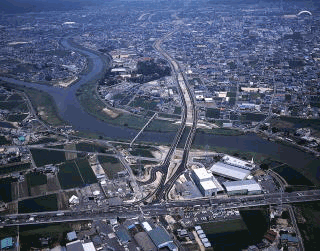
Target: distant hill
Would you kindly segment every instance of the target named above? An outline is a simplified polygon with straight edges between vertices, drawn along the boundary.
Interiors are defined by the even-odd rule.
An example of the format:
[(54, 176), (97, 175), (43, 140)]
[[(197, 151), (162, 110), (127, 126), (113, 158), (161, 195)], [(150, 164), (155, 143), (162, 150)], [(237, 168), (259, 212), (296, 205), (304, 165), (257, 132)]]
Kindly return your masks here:
[(0, 0), (0, 13), (5, 13), (9, 14), (14, 13), (39, 12), (39, 11), (62, 10), (69, 10), (80, 9), (86, 6), (93, 5), (105, 2), (106, 1), (100, 0), (44, 0)]

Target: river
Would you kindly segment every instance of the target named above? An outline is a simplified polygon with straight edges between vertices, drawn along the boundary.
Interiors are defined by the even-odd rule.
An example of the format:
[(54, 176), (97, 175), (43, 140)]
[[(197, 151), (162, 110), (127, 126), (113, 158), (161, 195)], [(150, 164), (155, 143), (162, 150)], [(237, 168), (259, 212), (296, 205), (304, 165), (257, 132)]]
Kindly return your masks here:
[[(103, 61), (98, 54), (92, 52), (84, 48), (74, 47), (69, 43), (67, 38), (63, 38), (62, 43), (65, 48), (78, 52), (86, 56), (91, 60), (92, 64), (90, 71), (86, 74), (81, 76), (79, 81), (73, 85), (67, 88), (61, 88), (33, 83), (25, 82), (19, 80), (2, 77), (0, 79), (13, 84), (23, 85), (28, 87), (32, 87), (50, 94), (56, 102), (59, 114), (67, 122), (76, 130), (87, 132), (94, 132), (109, 138), (116, 139), (122, 139), (126, 140), (131, 139), (137, 134), (137, 130), (130, 129), (126, 127), (111, 125), (96, 118), (87, 113), (80, 104), (76, 97), (76, 91), (84, 84), (96, 78), (103, 70)], [(269, 155), (274, 158), (286, 163), (303, 174), (315, 184), (320, 186), (320, 160), (309, 153), (304, 152), (294, 147), (289, 146), (265, 140), (253, 134), (237, 136), (224, 136), (198, 133), (195, 138), (194, 145), (207, 145), (217, 147), (225, 147), (242, 151), (249, 151)], [(164, 143), (170, 143), (174, 137), (174, 132), (167, 133), (144, 131), (137, 141)]]

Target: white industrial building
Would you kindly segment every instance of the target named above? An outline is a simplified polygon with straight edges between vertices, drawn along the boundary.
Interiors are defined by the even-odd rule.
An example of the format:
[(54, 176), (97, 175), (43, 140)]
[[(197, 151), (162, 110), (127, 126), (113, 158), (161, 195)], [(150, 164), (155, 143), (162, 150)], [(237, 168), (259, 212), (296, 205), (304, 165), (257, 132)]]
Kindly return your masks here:
[(245, 180), (249, 176), (251, 171), (246, 169), (241, 168), (231, 165), (222, 162), (218, 162), (214, 164), (211, 166), (210, 171), (214, 174), (234, 180)]
[(247, 195), (254, 194), (261, 194), (262, 192), (261, 186), (254, 180), (252, 178), (251, 180), (235, 181), (224, 182), (223, 185), (229, 195), (242, 195), (249, 194)]
[(212, 174), (213, 173), (209, 172), (204, 168), (193, 169), (193, 177), (194, 181), (201, 192), (203, 196), (209, 196), (216, 195), (219, 191), (223, 191), (223, 189), (219, 182), (218, 182)]
[(253, 162), (253, 160), (249, 162), (250, 161), (245, 161), (234, 157), (229, 155), (225, 155), (222, 159), (223, 162), (230, 165), (245, 169), (250, 170), (252, 170), (255, 166)]

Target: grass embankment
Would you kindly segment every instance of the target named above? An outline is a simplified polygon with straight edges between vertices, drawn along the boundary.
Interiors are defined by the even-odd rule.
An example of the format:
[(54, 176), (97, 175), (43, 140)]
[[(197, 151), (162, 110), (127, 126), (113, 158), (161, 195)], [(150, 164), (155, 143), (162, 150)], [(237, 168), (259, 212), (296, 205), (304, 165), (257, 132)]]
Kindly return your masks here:
[(255, 163), (259, 164), (263, 163), (267, 161), (271, 161), (271, 157), (268, 155), (255, 152), (248, 151), (244, 151), (234, 148), (223, 147), (211, 146), (207, 146), (209, 145), (203, 146), (197, 145), (192, 147), (193, 149), (210, 150), (220, 153), (222, 153), (230, 155), (237, 157), (241, 159), (247, 160), (251, 160), (253, 157)]
[(200, 133), (205, 134), (203, 133), (209, 134), (216, 135), (233, 136), (239, 136), (244, 134), (245, 133), (239, 130), (223, 128), (204, 129), (201, 128), (202, 129), (197, 129), (198, 133)]

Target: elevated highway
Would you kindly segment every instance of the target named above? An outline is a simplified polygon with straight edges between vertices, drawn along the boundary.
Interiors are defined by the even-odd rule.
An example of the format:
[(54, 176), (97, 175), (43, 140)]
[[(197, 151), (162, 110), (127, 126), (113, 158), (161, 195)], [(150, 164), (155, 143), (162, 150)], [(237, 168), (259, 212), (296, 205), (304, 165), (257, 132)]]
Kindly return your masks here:
[(28, 225), (63, 222), (78, 221), (105, 219), (110, 219), (118, 217), (137, 217), (141, 215), (141, 213), (148, 216), (157, 216), (169, 214), (173, 215), (183, 210), (188, 212), (201, 210), (206, 206), (206, 210), (217, 211), (232, 209), (236, 209), (258, 207), (273, 205), (299, 203), (305, 202), (320, 201), (320, 190), (309, 190), (307, 191), (276, 193), (247, 196), (243, 196), (224, 198), (220, 198), (208, 197), (191, 200), (175, 201), (171, 201), (163, 203), (155, 203), (142, 206), (127, 205), (99, 208), (90, 210), (68, 211), (41, 212), (35, 213), (15, 214), (0, 216), (0, 227), (22, 225)]

